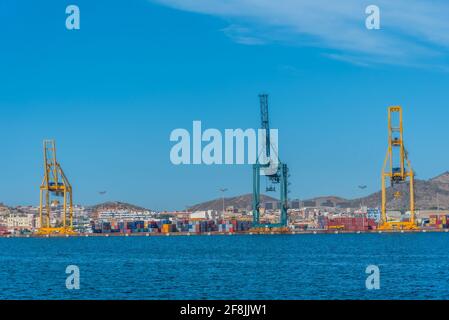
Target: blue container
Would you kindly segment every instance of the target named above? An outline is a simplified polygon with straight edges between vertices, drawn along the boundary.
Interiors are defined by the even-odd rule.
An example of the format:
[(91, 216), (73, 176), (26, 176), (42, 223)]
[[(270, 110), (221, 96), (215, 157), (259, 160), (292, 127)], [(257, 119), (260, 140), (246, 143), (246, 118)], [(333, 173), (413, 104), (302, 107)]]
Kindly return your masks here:
[(136, 223), (134, 222), (127, 222), (127, 229), (132, 229), (130, 230), (136, 229)]

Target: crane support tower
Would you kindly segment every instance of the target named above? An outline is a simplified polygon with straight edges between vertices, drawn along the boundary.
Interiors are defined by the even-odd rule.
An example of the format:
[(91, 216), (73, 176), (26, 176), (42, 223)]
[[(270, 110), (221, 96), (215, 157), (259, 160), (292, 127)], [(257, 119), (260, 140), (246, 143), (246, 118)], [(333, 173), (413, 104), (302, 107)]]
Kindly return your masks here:
[[(40, 206), (39, 210), (40, 218), (40, 227), (37, 234), (74, 234), (73, 227), (73, 210), (72, 187), (60, 165), (57, 161), (56, 154), (56, 145), (54, 140), (44, 140), (43, 144), (44, 158), (44, 177), (40, 189)], [(60, 202), (55, 198), (52, 202), (52, 197), (57, 198), (63, 198), (63, 202), (61, 210), (62, 221), (62, 225), (54, 226), (51, 225), (52, 209), (53, 206), (60, 207)]]
[[(382, 216), (379, 230), (413, 230), (418, 228), (415, 222), (415, 210), (414, 187), (414, 173), (408, 158), (408, 154), (404, 146), (403, 131), (403, 122), (402, 107), (398, 106), (390, 106), (388, 109), (388, 128), (389, 132), (388, 143), (388, 148), (384, 162), (381, 175), (382, 185), (382, 201), (381, 212)], [(395, 185), (405, 183), (409, 180), (410, 194), (410, 217), (409, 221), (388, 221), (387, 214), (387, 201), (386, 180), (389, 180), (393, 193)], [(394, 197), (399, 197), (402, 195), (397, 190)]]
[[(261, 116), (261, 129), (263, 129), (265, 133), (265, 143), (262, 152), (257, 158), (256, 164), (253, 165), (253, 229), (279, 229), (286, 228), (288, 224), (288, 181), (289, 171), (288, 166), (280, 161), (278, 154), (274, 155), (272, 154), (273, 152), (277, 153), (275, 146), (272, 146), (270, 132), (268, 105), (268, 95), (266, 94), (259, 95)], [(270, 186), (266, 188), (266, 191), (276, 191), (275, 185), (280, 185), (280, 218), (278, 223), (261, 223), (260, 218), (260, 209), (261, 205), (260, 200), (261, 177), (262, 173), (267, 179)], [(264, 157), (269, 162), (262, 164), (260, 161), (262, 153)], [(276, 157), (274, 159), (276, 163), (273, 162), (273, 157)]]

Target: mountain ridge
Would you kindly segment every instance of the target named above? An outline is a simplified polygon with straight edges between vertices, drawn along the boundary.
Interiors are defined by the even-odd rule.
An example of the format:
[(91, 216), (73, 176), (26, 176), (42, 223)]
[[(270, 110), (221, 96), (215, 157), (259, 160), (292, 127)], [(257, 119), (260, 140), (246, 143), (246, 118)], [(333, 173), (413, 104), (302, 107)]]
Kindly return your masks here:
[[(449, 170), (443, 173), (427, 180), (423, 180), (415, 179), (415, 205), (417, 209), (437, 209), (438, 206), (441, 209), (449, 209)], [(301, 201), (306, 202), (316, 202), (317, 206), (323, 203), (327, 203), (331, 202), (335, 206), (343, 205), (349, 208), (356, 208), (362, 205), (370, 207), (380, 207), (381, 203), (381, 192), (377, 191), (364, 197), (349, 199), (333, 195), (327, 196), (319, 196)], [(388, 186), (387, 191), (388, 209), (401, 208), (408, 208), (409, 200), (409, 182), (395, 185), (394, 189)], [(229, 198), (225, 198), (225, 207), (232, 206), (238, 209), (249, 210), (252, 206), (252, 194), (246, 194)], [(223, 206), (221, 197), (191, 206), (189, 210), (214, 210), (221, 211)], [(271, 197), (265, 195), (261, 195), (261, 203), (279, 201), (275, 198)], [(402, 194), (400, 198), (395, 198), (394, 193), (398, 191)]]

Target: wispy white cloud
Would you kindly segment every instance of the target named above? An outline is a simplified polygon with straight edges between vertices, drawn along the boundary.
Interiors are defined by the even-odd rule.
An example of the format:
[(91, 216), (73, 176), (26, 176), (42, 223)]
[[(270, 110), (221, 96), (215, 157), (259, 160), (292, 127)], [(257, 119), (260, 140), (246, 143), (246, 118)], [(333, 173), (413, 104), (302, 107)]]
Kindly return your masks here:
[(225, 33), (225, 34), (236, 42), (241, 44), (250, 45), (260, 45), (265, 43), (265, 41), (261, 39), (254, 36), (252, 31), (249, 29), (238, 25), (232, 24), (227, 27), (220, 30)]
[[(330, 50), (328, 57), (363, 64), (379, 63), (425, 65), (447, 65), (449, 49), (449, 1), (443, 0), (370, 0), (243, 0), (153, 0), (153, 1), (176, 9), (221, 17), (232, 23), (221, 31), (238, 43), (252, 45), (273, 42), (284, 42), (295, 45), (320, 47)], [(379, 6), (381, 13), (381, 30), (366, 30), (365, 25), (365, 8), (371, 4)]]

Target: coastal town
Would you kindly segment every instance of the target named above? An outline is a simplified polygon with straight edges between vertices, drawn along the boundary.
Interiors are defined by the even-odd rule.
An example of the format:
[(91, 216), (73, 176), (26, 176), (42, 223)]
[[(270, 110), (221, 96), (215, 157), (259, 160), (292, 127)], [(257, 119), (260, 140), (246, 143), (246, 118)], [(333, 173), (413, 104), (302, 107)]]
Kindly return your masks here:
[[(244, 233), (253, 230), (253, 219), (251, 210), (225, 206), (224, 210), (205, 210), (155, 211), (120, 202), (107, 202), (96, 206), (86, 206), (74, 205), (73, 210), (73, 227), (75, 232), (79, 234), (115, 235), (138, 234), (167, 234)], [(315, 201), (298, 201), (290, 201), (288, 229), (283, 231), (294, 232), (336, 232), (340, 231), (359, 232), (375, 231), (381, 218), (380, 208), (371, 208), (364, 206), (356, 208), (344, 207), (329, 200), (319, 203)], [(39, 206), (24, 206), (8, 207), (0, 204), (0, 236), (19, 236), (36, 234), (40, 227)], [(440, 230), (449, 228), (449, 210), (421, 210), (417, 212), (417, 222), (422, 230)], [(265, 202), (260, 210), (262, 214), (261, 220), (268, 225), (275, 223), (279, 216), (278, 202)], [(59, 204), (53, 203), (51, 224), (56, 226), (61, 225), (63, 207)], [(398, 211), (391, 211), (388, 215), (398, 220), (406, 220), (409, 214)]]

